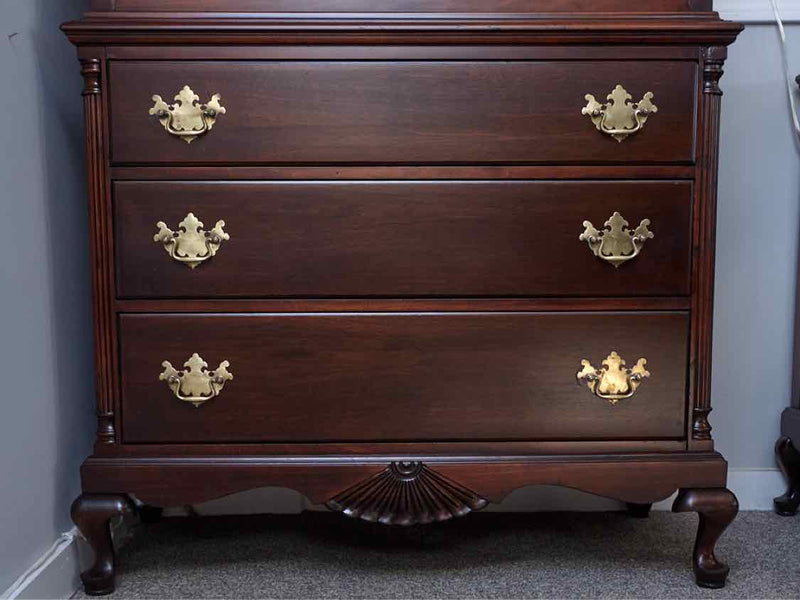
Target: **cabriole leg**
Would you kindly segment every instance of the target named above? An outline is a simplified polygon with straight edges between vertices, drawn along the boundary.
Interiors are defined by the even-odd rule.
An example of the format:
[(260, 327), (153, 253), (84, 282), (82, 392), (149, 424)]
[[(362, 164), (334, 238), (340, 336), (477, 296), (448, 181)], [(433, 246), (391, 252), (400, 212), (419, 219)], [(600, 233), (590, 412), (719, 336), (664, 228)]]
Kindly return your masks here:
[(708, 588), (723, 588), (730, 568), (716, 559), (714, 552), (717, 541), (738, 513), (738, 502), (734, 494), (725, 488), (701, 488), (699, 489), (681, 489), (672, 507), (673, 512), (697, 512), (699, 516), (698, 530), (693, 555), (693, 568), (698, 586)]
[(88, 595), (105, 595), (114, 592), (114, 552), (110, 528), (111, 519), (135, 508), (125, 495), (105, 495), (83, 494), (76, 499), (71, 508), (71, 515), (73, 521), (94, 552), (94, 561), (91, 567), (80, 575)]
[(775, 451), (779, 466), (787, 481), (788, 488), (785, 494), (774, 499), (775, 512), (782, 516), (791, 516), (795, 515), (800, 505), (800, 453), (793, 445), (791, 440), (787, 437), (782, 437), (776, 442)]

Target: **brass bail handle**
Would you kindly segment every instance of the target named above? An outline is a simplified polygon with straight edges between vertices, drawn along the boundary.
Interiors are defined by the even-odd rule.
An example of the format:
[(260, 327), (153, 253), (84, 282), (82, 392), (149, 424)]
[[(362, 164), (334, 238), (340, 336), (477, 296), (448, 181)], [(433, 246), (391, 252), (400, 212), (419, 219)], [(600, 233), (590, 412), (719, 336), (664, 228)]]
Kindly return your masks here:
[(619, 212), (615, 212), (604, 224), (604, 230), (599, 230), (588, 220), (583, 222), (584, 232), (579, 235), (579, 241), (585, 241), (594, 255), (618, 268), (622, 264), (635, 258), (639, 255), (646, 241), (655, 237), (649, 229), (651, 223), (650, 219), (643, 219), (635, 230), (631, 230), (628, 226), (629, 224)]
[(650, 374), (646, 369), (647, 360), (641, 357), (632, 368), (625, 368), (626, 362), (613, 350), (608, 357), (602, 361), (602, 367), (596, 368), (586, 359), (581, 360), (582, 369), (576, 374), (577, 380), (581, 383), (586, 385), (595, 396), (607, 400), (610, 404), (615, 405), (621, 400), (630, 398), (634, 395), (644, 379), (649, 378)]
[(230, 239), (230, 235), (224, 231), (225, 221), (221, 220), (217, 221), (213, 229), (206, 232), (203, 228), (203, 224), (191, 211), (178, 225), (178, 231), (172, 231), (162, 220), (155, 224), (159, 231), (152, 237), (154, 241), (162, 244), (166, 252), (173, 260), (185, 264), (192, 269), (216, 255), (222, 243)]
[(585, 95), (586, 105), (580, 112), (590, 118), (598, 130), (621, 142), (629, 136), (641, 130), (651, 115), (658, 112), (658, 108), (653, 102), (654, 96), (653, 92), (646, 92), (641, 100), (637, 103), (632, 103), (632, 97), (623, 86), (617, 85), (607, 97), (608, 102), (605, 104), (598, 102), (592, 94)]
[(169, 134), (179, 137), (188, 143), (210, 131), (213, 127), (218, 116), (226, 113), (226, 109), (220, 104), (221, 96), (214, 93), (208, 103), (201, 105), (199, 96), (187, 85), (174, 98), (176, 104), (170, 105), (164, 101), (160, 95), (151, 96), (154, 104), (148, 113), (157, 117), (162, 125)]
[(227, 360), (222, 361), (214, 371), (207, 371), (208, 363), (195, 352), (183, 365), (187, 370), (179, 371), (173, 367), (169, 361), (164, 361), (161, 366), (165, 369), (159, 376), (159, 381), (165, 381), (175, 397), (182, 401), (192, 403), (195, 407), (199, 407), (220, 394), (226, 382), (233, 379), (233, 374), (228, 371), (230, 364)]

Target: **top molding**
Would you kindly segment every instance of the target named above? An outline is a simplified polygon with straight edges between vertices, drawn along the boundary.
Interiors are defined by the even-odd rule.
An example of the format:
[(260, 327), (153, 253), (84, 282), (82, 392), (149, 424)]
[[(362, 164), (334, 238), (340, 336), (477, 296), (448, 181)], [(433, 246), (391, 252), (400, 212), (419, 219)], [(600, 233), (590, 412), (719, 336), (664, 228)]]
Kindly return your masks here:
[(208, 12), (227, 13), (478, 13), (486, 14), (515, 13), (549, 13), (553, 12), (584, 13), (616, 12), (621, 13), (656, 13), (711, 12), (712, 0), (603, 0), (537, 0), (533, 12), (531, 0), (90, 0), (90, 11), (141, 12), (173, 12), (196, 13)]
[[(501, 14), (530, 12), (531, 0), (89, 0), (90, 12), (162, 12), (263, 13), (295, 13), (322, 12), (331, 13), (360, 12), (383, 13), (468, 13)], [(629, 13), (658, 12), (667, 13), (708, 12), (715, 10), (725, 19), (747, 23), (773, 23), (774, 17), (769, 0), (712, 0), (699, 0), (641, 0), (634, 2), (627, 0), (575, 0), (567, 4), (562, 0), (540, 0), (536, 5), (537, 12), (615, 12)], [(779, 0), (779, 8), (784, 22), (800, 23), (800, 0)]]
[[(120, 46), (143, 45), (292, 45), (296, 44), (335, 45), (538, 45), (561, 44), (584, 45), (601, 44), (624, 45), (689, 45), (724, 46), (732, 43), (743, 27), (739, 24), (720, 20), (715, 12), (686, 11), (682, 13), (549, 13), (503, 14), (389, 13), (255, 13), (247, 14), (215, 13), (123, 12), (91, 12), (83, 20), (66, 23), (62, 27), (72, 43), (79, 45)], [(655, 2), (672, 2), (676, 0), (651, 0)], [(543, 0), (554, 5), (557, 0)]]

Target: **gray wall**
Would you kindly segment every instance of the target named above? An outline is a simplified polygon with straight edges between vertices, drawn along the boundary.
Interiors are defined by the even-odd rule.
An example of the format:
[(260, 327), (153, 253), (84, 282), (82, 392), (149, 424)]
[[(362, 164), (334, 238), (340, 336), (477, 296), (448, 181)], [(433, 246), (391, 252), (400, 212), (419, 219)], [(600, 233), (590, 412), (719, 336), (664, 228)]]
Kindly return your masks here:
[[(718, 449), (726, 456), (732, 468), (765, 468), (774, 466), (772, 447), (779, 434), (779, 414), (789, 404), (792, 379), (792, 353), (800, 203), (798, 151), (793, 139), (776, 27), (768, 25), (750, 25), (730, 49), (722, 85), (724, 91), (723, 104), (718, 218), (716, 295), (711, 420)], [(800, 74), (800, 26), (788, 27), (791, 65)]]
[(1, 593), (54, 542), (60, 533), (70, 529), (69, 504), (79, 492), (78, 467), (91, 448), (93, 379), (87, 232), (82, 127), (81, 81), (74, 51), (58, 30), (59, 23), (83, 13), (85, 0), (3, 0), (0, 22), (0, 76), (3, 92), (0, 140), (3, 148), (0, 170), (0, 276), (2, 287), (0, 318), (2, 380), (0, 430), (0, 589)]
[[(0, 137), (4, 151), (0, 166), (0, 244), (2, 291), (0, 362), (3, 371), (2, 416), (0, 420), (0, 591), (6, 587), (69, 527), (68, 504), (78, 492), (78, 465), (90, 451), (93, 428), (90, 301), (82, 136), (81, 82), (73, 50), (57, 30), (58, 23), (81, 14), (85, 0), (4, 0), (0, 42), (0, 81), (4, 82), (4, 107)], [(798, 155), (791, 136), (775, 31), (770, 26), (751, 26), (732, 48), (722, 83), (724, 88), (713, 394), (715, 410), (711, 415), (718, 446), (735, 468), (773, 468), (772, 445), (778, 433), (778, 415), (791, 396), (792, 335), (798, 243)], [(271, 508), (260, 493), (227, 505), (230, 511), (263, 510)], [(272, 496), (275, 506), (299, 507), (290, 497)], [(800, 27), (791, 27), (789, 34), (800, 42)]]

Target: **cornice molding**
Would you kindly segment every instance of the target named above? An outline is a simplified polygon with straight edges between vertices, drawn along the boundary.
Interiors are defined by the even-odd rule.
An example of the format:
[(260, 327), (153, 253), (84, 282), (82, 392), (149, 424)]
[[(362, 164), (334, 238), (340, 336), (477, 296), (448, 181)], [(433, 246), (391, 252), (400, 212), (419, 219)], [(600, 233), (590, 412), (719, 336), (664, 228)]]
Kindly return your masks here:
[[(763, 24), (775, 22), (770, 0), (714, 0), (714, 8), (723, 19), (745, 23), (756, 24)], [(778, 6), (782, 19), (786, 23), (800, 23), (800, 0), (778, 0)]]
[(740, 24), (721, 21), (715, 17), (683, 18), (672, 15), (649, 18), (627, 15), (576, 19), (519, 17), (453, 16), (413, 19), (400, 15), (390, 18), (334, 16), (237, 18), (212, 16), (196, 17), (159, 17), (118, 13), (115, 17), (96, 14), (86, 19), (61, 25), (70, 40), (77, 45), (198, 45), (203, 44), (262, 45), (323, 44), (356, 45), (384, 45), (433, 44), (441, 45), (522, 44), (542, 45), (557, 44), (587, 44), (642, 45), (652, 44), (724, 46), (734, 41), (741, 29)]

